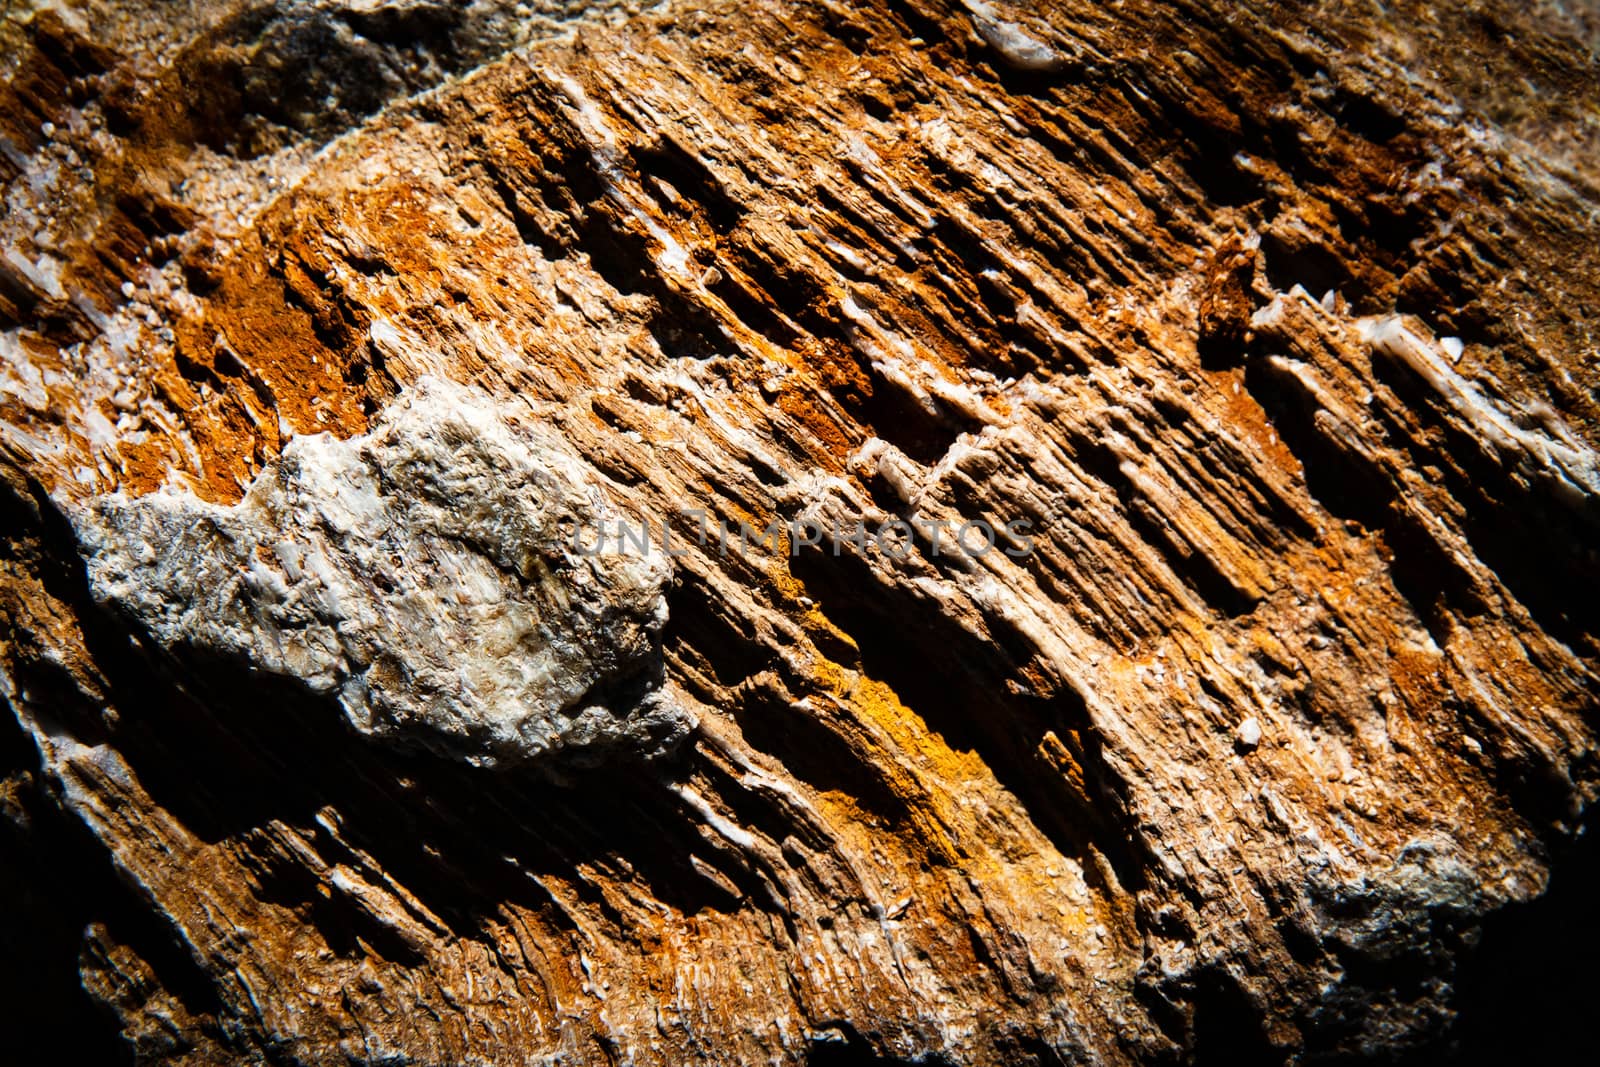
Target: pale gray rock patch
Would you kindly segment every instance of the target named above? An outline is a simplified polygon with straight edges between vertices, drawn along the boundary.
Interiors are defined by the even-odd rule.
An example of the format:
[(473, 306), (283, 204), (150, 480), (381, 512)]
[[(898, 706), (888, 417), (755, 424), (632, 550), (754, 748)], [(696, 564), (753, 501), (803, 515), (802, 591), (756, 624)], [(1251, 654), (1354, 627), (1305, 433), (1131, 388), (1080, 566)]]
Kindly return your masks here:
[(1033, 36), (1017, 23), (1006, 20), (996, 8), (983, 0), (963, 0), (963, 5), (971, 16), (974, 29), (986, 44), (995, 51), (1006, 64), (1014, 69), (1029, 72), (1054, 72), (1067, 66), (1069, 59), (1047, 43)]
[(667, 751), (693, 728), (693, 718), (663, 690), (660, 645), (670, 561), (658, 554), (611, 549), (591, 556), (576, 550), (572, 532), (615, 517), (590, 470), (556, 433), (511, 413), (484, 391), (424, 378), (382, 412), (366, 434), (341, 441), (327, 434), (296, 437), (232, 507), (208, 503), (183, 490), (166, 489), (135, 498), (108, 494), (74, 517), (95, 598), (139, 622), (163, 647), (207, 653), (298, 682), (336, 701), (355, 731), (378, 738), (427, 748), (480, 765), (597, 761), (611, 755), (651, 756)]

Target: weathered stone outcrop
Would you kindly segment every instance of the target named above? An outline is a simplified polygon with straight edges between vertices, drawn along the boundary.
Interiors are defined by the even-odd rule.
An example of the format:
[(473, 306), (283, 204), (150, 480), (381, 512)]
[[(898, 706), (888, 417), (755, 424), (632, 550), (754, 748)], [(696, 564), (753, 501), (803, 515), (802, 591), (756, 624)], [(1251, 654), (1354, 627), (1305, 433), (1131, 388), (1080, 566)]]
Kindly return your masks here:
[(1490, 973), (1474, 946), (1561, 893), (1595, 788), (1600, 566), (1600, 18), (1591, 6), (898, 0), (636, 5), (220, 0), (183, 6), (102, 0), (16, 13), (0, 29), (0, 475), (0, 877), (9, 1009), (35, 1020), (21, 1053), (205, 1063), (1272, 1063), (1443, 1056), (1521, 976)]

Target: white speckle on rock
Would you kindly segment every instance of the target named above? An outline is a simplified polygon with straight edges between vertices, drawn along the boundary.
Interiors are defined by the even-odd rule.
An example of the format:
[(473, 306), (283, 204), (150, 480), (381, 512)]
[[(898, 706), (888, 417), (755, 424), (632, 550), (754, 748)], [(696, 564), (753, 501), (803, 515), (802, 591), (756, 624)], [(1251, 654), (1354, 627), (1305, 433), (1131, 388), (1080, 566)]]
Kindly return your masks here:
[(660, 647), (670, 563), (661, 555), (578, 552), (568, 531), (614, 520), (590, 472), (559, 435), (509, 414), (484, 392), (426, 377), (381, 413), (367, 434), (340, 441), (326, 434), (297, 437), (263, 470), (237, 505), (221, 506), (169, 488), (137, 498), (108, 494), (74, 517), (95, 597), (139, 621), (165, 648), (197, 650), (290, 679), (335, 700), (356, 731), (485, 765), (542, 761), (593, 762), (610, 752), (649, 756), (669, 749), (693, 728), (692, 718), (664, 690)]
[(1276, 294), (1270, 303), (1254, 311), (1251, 318), (1251, 327), (1255, 329), (1269, 328), (1278, 325), (1283, 319), (1285, 312), (1285, 304), (1282, 294)]
[(1236, 732), (1236, 741), (1241, 748), (1248, 751), (1256, 748), (1260, 743), (1262, 736), (1262, 729), (1258, 720), (1251, 716), (1240, 723)]
[(983, 0), (964, 0), (964, 4), (972, 18), (974, 28), (985, 43), (995, 50), (1006, 64), (1014, 69), (1033, 72), (1047, 72), (1062, 69), (1067, 63), (1067, 58), (1050, 45), (1032, 36), (1015, 23), (1002, 19), (994, 8)]

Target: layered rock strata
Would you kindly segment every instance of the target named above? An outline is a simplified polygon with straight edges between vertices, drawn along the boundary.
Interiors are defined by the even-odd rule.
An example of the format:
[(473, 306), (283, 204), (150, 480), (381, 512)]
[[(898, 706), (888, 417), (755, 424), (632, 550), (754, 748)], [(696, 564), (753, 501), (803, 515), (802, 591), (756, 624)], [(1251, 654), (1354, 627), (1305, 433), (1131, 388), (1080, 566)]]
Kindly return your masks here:
[[(1596, 790), (1600, 448), (1600, 18), (1591, 5), (828, 1), (630, 4), (111, 2), (30, 7), (0, 26), (0, 347), (1, 808), (8, 1010), (33, 1020), (20, 1052), (198, 1063), (1280, 1063), (1443, 1055), (1517, 979), (1473, 972), (1475, 944), (1560, 881)], [(575, 531), (607, 522), (657, 535), (591, 553)]]

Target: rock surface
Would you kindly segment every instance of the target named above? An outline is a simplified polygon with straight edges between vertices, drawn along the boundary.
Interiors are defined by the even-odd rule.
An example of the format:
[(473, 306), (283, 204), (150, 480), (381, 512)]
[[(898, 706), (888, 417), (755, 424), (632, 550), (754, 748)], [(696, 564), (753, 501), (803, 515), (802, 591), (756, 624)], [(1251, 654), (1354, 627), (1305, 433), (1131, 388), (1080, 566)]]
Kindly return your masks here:
[[(206, 503), (184, 490), (99, 497), (81, 519), (80, 539), (92, 593), (166, 646), (238, 661), (246, 669), (295, 678), (316, 696), (334, 695), (357, 732), (419, 742), (476, 764), (527, 763), (552, 755), (611, 747), (646, 753), (682, 738), (690, 725), (659, 692), (662, 668), (657, 636), (666, 617), (667, 561), (634, 544), (608, 545), (599, 535), (607, 525), (585, 468), (557, 436), (505, 422), (482, 394), (426, 377), (413, 384), (364, 434), (341, 442), (326, 433), (292, 438), (235, 507)], [(629, 701), (618, 709), (590, 702), (600, 695)]]
[[(1600, 615), (1600, 15), (1591, 4), (984, 3), (938, 0), (686, 5), (86, 0), (19, 11), (1, 26), (0, 538), (0, 898), (7, 902), (5, 1010), (32, 1020), (21, 1055), (198, 1063), (1273, 1063), (1440, 1057), (1471, 1028), (1474, 944), (1554, 885), (1595, 794)], [(657, 531), (656, 545), (588, 555), (565, 529), (610, 517)], [(992, 552), (938, 550), (976, 526), (1003, 533)]]

